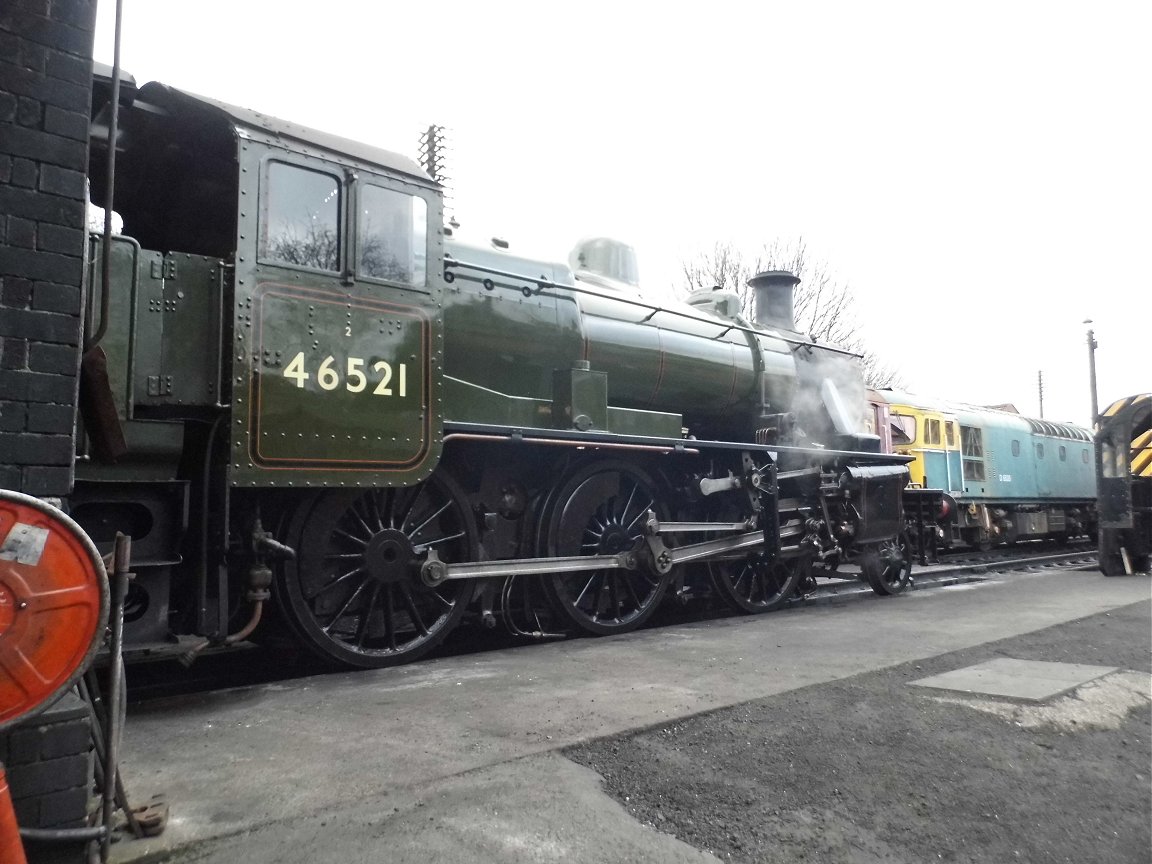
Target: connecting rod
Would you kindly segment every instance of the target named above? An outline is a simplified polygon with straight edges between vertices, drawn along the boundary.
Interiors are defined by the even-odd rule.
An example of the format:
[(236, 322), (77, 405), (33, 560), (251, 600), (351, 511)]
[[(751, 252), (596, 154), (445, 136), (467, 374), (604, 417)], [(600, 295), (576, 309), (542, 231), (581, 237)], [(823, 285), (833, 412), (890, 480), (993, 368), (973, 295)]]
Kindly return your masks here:
[[(641, 555), (644, 543), (638, 543), (635, 549), (611, 555), (574, 556), (555, 558), (528, 558), (483, 562), (450, 563), (441, 561), (435, 549), (429, 549), (425, 560), (420, 567), (420, 577), (425, 584), (434, 587), (448, 580), (537, 575), (549, 575), (607, 569), (623, 569), (634, 570), (646, 564), (662, 574), (677, 564), (720, 557), (744, 550), (753, 549), (764, 544), (764, 532), (760, 530), (746, 531), (749, 526), (746, 522), (721, 523), (675, 522), (660, 523), (650, 510), (645, 527), (646, 543), (650, 557)], [(665, 545), (659, 535), (677, 531), (743, 531), (732, 536), (671, 548)], [(802, 527), (798, 524), (781, 529), (781, 538), (802, 533)]]

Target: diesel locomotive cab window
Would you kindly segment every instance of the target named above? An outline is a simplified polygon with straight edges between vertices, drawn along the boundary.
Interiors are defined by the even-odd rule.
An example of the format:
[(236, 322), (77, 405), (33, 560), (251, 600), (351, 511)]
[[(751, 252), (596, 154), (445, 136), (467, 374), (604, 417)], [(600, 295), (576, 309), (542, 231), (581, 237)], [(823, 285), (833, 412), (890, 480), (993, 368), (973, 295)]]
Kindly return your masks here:
[(960, 426), (963, 460), (962, 469), (964, 479), (974, 481), (984, 481), (986, 476), (983, 458), (982, 429), (977, 428)]
[(939, 419), (928, 419), (926, 425), (926, 444), (931, 445), (940, 445), (941, 441), (941, 424)]
[(372, 185), (365, 185), (360, 192), (360, 205), (358, 225), (359, 276), (382, 279), (417, 287), (423, 286), (426, 281), (427, 216), (425, 199)]
[(961, 427), (962, 445), (962, 449), (964, 457), (983, 458), (982, 433), (982, 429), (971, 427)]
[(299, 266), (334, 271), (339, 269), (340, 238), (339, 234), (340, 190), (339, 180), (333, 176), (287, 164), (273, 162), (268, 165), (267, 186), (264, 202), (261, 258)]
[(1129, 470), (1129, 445), (1125, 441), (1117, 442), (1107, 439), (1101, 442), (1101, 462), (1102, 476), (1106, 478), (1123, 478), (1128, 476)]
[(913, 417), (902, 415), (891, 415), (890, 422), (894, 444), (899, 445), (911, 444), (915, 440), (916, 434), (916, 421)]
[(1011, 443), (1011, 448), (1012, 456), (1016, 457), (1020, 457), (1021, 448), (1020, 441), (1014, 439)]

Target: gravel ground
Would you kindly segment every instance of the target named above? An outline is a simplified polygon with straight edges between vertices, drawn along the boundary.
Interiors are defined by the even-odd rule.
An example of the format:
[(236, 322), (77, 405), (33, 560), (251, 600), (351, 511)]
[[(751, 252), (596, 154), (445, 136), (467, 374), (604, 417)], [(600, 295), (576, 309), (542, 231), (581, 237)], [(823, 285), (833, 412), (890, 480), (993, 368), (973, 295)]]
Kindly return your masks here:
[[(725, 860), (748, 862), (825, 862), (839, 864), (951, 862), (1152, 862), (1152, 692), (1152, 605), (1143, 602), (1030, 634), (740, 705), (645, 731), (570, 748), (565, 755), (602, 775), (605, 789), (641, 821)], [(906, 686), (912, 681), (1000, 657), (1115, 666), (1123, 670), (1042, 705)]]

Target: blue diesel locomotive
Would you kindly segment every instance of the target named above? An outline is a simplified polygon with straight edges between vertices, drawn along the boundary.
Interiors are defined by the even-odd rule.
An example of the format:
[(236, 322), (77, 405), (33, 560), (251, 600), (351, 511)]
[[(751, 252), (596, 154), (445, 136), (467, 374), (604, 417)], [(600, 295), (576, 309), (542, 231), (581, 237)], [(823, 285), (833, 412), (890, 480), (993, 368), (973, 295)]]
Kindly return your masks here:
[(1017, 540), (1045, 538), (1066, 541), (1071, 537), (1096, 533), (1094, 445), (1090, 431), (1074, 425), (1030, 418), (1008, 411), (926, 398), (893, 390), (882, 390), (874, 395), (885, 404), (893, 451), (915, 457), (910, 466), (912, 487), (944, 491), (944, 503), (937, 518), (940, 547), (962, 543), (986, 549), (995, 544), (1014, 544)]

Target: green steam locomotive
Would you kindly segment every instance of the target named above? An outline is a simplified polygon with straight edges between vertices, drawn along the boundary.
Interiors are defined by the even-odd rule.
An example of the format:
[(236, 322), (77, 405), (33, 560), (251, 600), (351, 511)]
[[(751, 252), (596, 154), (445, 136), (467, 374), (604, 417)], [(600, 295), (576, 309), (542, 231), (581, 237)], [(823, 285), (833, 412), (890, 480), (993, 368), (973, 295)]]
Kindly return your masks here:
[[(792, 316), (793, 275), (774, 271), (756, 277), (753, 321), (743, 318), (736, 295), (701, 291), (682, 302), (641, 292), (630, 248), (602, 237), (583, 241), (565, 263), (517, 257), (502, 243), (465, 245), (444, 228), (442, 191), (418, 165), (402, 156), (156, 84), (124, 85), (114, 125), (106, 81), (97, 81), (91, 145), (93, 201), (107, 200), (104, 165), (115, 125), (114, 202), (124, 228), (106, 246), (92, 236), (73, 517), (102, 545), (118, 530), (132, 534), (136, 579), (129, 597), (127, 639), (137, 652), (201, 650), (281, 624), (318, 655), (347, 666), (376, 667), (413, 659), (435, 646), (467, 614), (521, 633), (626, 631), (644, 623), (664, 597), (714, 592), (745, 613), (771, 610), (816, 576), (850, 561), (881, 595), (905, 589), (911, 568), (901, 503), (906, 458), (881, 453), (877, 437), (864, 432), (865, 394), (856, 356), (798, 334)], [(274, 622), (257, 623), (270, 599)]]

